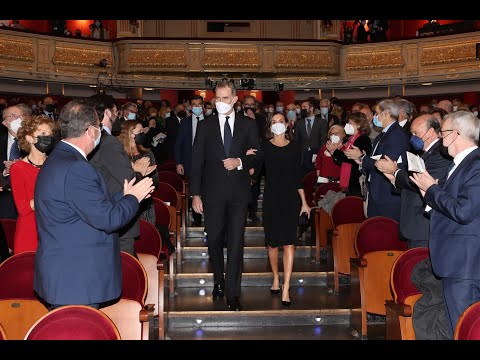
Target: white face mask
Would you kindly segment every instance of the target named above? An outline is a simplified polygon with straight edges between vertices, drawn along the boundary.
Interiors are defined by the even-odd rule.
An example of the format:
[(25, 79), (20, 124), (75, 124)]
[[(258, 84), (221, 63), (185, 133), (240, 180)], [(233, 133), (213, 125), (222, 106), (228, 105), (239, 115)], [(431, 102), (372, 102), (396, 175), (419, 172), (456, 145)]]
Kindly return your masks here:
[(344, 128), (346, 134), (349, 135), (353, 135), (355, 131), (354, 127), (349, 123), (347, 123)]
[(473, 111), (473, 113), (477, 118), (478, 116), (478, 111)]
[(208, 116), (212, 114), (213, 110), (211, 109), (207, 109), (206, 112), (207, 117)]
[(233, 105), (222, 102), (216, 102), (215, 105), (218, 112), (218, 113), (223, 115), (227, 113), (232, 109), (232, 106)]
[(18, 118), (14, 120), (9, 124), (10, 128), (13, 132), (17, 133), (19, 128), (21, 127), (22, 119), (20, 118)]
[(339, 143), (337, 142), (340, 142), (340, 137), (336, 135), (332, 135), (331, 134), (330, 139), (333, 144)]
[(276, 123), (272, 125), (271, 128), (272, 133), (276, 135), (280, 135), (286, 132), (286, 125), (283, 123)]
[(296, 108), (295, 112), (296, 110), (296, 114), (300, 114), (301, 112), (301, 108)]
[(453, 111), (457, 111), (458, 107), (459, 106), (453, 106)]

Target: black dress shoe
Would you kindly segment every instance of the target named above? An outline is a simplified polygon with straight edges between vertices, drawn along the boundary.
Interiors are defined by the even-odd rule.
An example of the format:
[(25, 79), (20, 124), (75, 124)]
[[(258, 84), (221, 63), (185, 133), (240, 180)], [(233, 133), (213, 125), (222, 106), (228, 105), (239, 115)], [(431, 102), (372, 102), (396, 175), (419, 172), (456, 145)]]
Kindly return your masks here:
[(231, 311), (241, 311), (242, 309), (242, 307), (240, 303), (238, 298), (236, 296), (235, 298), (227, 300), (228, 308)]
[(202, 222), (200, 221), (193, 221), (191, 225), (191, 227), (200, 227), (202, 226)]
[(222, 285), (214, 285), (214, 288), (212, 294), (213, 300), (217, 300), (223, 298), (224, 296), (224, 286)]
[(256, 214), (257, 213), (252, 212), (254, 213), (249, 213), (248, 215), (248, 219), (249, 219), (254, 222), (259, 222), (260, 220)]

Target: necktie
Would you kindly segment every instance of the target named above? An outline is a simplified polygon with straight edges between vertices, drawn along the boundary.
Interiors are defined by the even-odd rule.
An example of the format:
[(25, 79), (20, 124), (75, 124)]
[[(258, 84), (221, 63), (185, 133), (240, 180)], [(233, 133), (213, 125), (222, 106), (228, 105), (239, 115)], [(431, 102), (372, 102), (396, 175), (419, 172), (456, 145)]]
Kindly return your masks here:
[(12, 161), (18, 159), (20, 156), (20, 154), (18, 146), (17, 139), (15, 138), (13, 143), (12, 144), (10, 151), (9, 157), (9, 161)]
[(231, 129), (229, 123), (229, 116), (226, 116), (225, 120), (224, 131), (224, 145), (225, 155), (228, 157), (230, 153), (230, 151), (232, 140), (232, 134)]
[(311, 123), (311, 119), (308, 118), (307, 121), (307, 137), (309, 137), (311, 132), (312, 127)]

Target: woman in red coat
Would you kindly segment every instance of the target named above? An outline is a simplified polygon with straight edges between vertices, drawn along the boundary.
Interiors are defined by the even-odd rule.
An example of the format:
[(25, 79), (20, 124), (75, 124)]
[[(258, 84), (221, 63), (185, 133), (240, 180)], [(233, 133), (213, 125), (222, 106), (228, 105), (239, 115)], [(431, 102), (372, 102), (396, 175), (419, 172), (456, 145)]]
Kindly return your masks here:
[[(327, 149), (325, 144), (320, 149), (317, 155), (315, 165), (317, 173), (317, 177), (320, 176), (326, 178), (330, 180), (334, 179), (338, 180), (340, 176), (340, 171), (341, 167), (337, 164), (334, 161), (331, 153)], [(345, 131), (343, 127), (339, 125), (334, 125), (329, 129), (328, 134), (329, 139), (332, 143), (339, 144), (343, 144), (343, 142), (346, 137)]]
[(12, 165), (10, 171), (12, 192), (15, 204), (18, 212), (18, 216), (14, 241), (14, 254), (29, 251), (36, 251), (38, 243), (34, 208), (34, 190), (37, 177), (41, 167), (46, 159), (46, 153), (52, 148), (53, 142), (53, 136), (52, 136), (54, 124), (52, 120), (46, 115), (41, 115), (30, 117), (24, 117), (22, 124), (17, 133), (17, 139), (20, 149), (27, 153), (27, 156)]

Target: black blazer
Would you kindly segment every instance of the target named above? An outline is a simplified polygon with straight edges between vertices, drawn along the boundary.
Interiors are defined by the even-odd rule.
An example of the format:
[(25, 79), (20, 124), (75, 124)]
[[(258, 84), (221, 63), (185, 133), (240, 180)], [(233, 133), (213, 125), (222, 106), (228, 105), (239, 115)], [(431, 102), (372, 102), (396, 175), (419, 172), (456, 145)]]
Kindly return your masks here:
[[(176, 140), (180, 126), (180, 122), (175, 114), (172, 114), (171, 116), (165, 119), (165, 129), (167, 137), (165, 141), (167, 147), (168, 155), (168, 159), (174, 159), (175, 151), (175, 146)], [(186, 119), (185, 117), (182, 121)]]
[[(104, 180), (111, 195), (112, 194), (123, 191), (124, 182), (125, 178), (129, 181), (134, 178), (138, 180), (142, 179), (142, 176), (134, 171), (132, 167), (131, 162), (123, 146), (120, 142), (117, 137), (110, 135), (104, 130), (102, 130), (100, 143), (89, 156), (89, 161), (98, 171)], [(124, 238), (130, 238), (140, 236), (139, 220), (135, 216), (128, 224), (119, 231), (119, 237)]]
[[(250, 182), (249, 169), (254, 167), (254, 156), (245, 156), (249, 148), (259, 149), (259, 137), (257, 127), (251, 119), (246, 117), (241, 113), (236, 113), (233, 131), (233, 138), (230, 153), (227, 157), (225, 153), (220, 130), (219, 120), (218, 116), (211, 116), (202, 121), (197, 128), (196, 135), (193, 147), (190, 191), (191, 195), (201, 195), (203, 202), (222, 201), (231, 196), (236, 200), (248, 202), (250, 195)], [(227, 158), (241, 158), (243, 169), (228, 171), (224, 168), (223, 161)]]
[[(192, 116), (187, 116), (189, 117), (184, 118), (179, 125), (178, 131), (176, 136), (174, 152), (176, 165), (180, 164), (184, 166), (185, 174), (190, 177), (192, 158), (192, 151), (193, 147), (192, 142), (193, 133), (192, 120)], [(197, 131), (200, 124), (201, 121), (197, 122)]]
[(322, 119), (320, 115), (316, 115), (315, 120), (313, 124), (311, 132), (309, 137), (307, 137), (306, 128), (306, 119), (302, 118), (296, 121), (295, 126), (295, 141), (300, 144), (301, 148), (301, 163), (305, 158), (305, 153), (307, 153), (309, 147), (316, 154), (319, 150), (326, 142), (328, 138), (328, 123)]
[[(332, 155), (333, 160), (336, 164), (340, 165), (344, 162), (351, 164), (351, 172), (350, 176), (348, 189), (350, 193), (354, 193), (360, 196), (361, 190), (359, 180), (361, 173), (359, 169), (359, 165), (352, 159), (347, 158), (343, 151), (336, 149)], [(368, 155), (371, 151), (372, 146), (370, 138), (366, 134), (362, 134), (354, 141), (353, 145), (357, 147)]]
[[(425, 204), (417, 186), (410, 181), (408, 171), (400, 170), (397, 174), (395, 181), (395, 186), (404, 189), (401, 193), (401, 210), (399, 228), (400, 232), (406, 239), (413, 240), (429, 240), (429, 231), (430, 221), (425, 215)], [(451, 159), (446, 158), (440, 153), (441, 145), (440, 141), (433, 145), (430, 149), (421, 156), (425, 163), (426, 169), (433, 178), (442, 180), (446, 176), (448, 167), (452, 163)]]
[(0, 219), (6, 218), (11, 219), (16, 219), (18, 215), (16, 209), (11, 191), (10, 176), (3, 177), (3, 172), (5, 168), (4, 162), (8, 159), (7, 149), (8, 145), (8, 131), (2, 131), (0, 138), (0, 185), (3, 189), (3, 191), (0, 191)]

